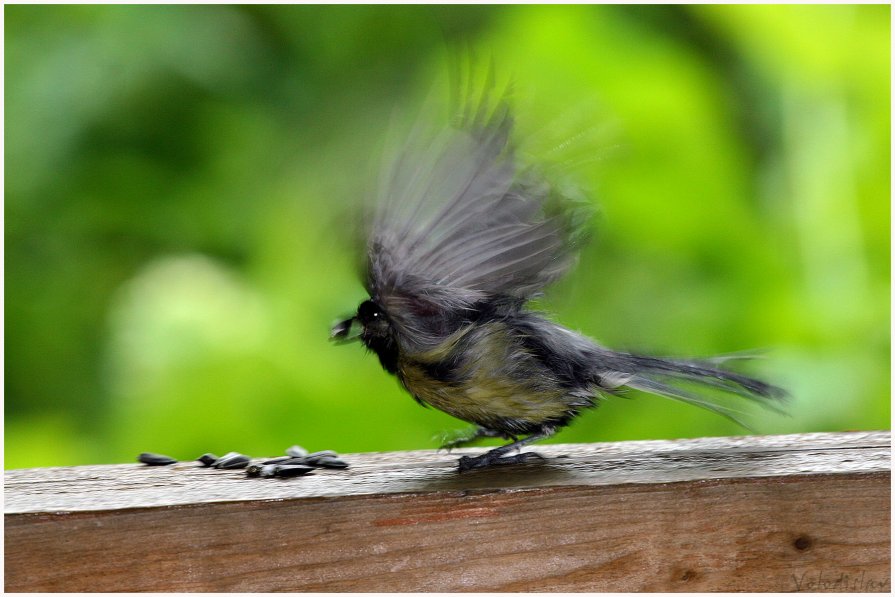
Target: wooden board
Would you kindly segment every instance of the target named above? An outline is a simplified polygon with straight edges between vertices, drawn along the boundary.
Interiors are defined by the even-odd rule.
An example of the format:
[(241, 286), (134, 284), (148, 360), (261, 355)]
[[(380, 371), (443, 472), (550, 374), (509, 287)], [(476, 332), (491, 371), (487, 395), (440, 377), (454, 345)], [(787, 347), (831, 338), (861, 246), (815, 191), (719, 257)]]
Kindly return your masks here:
[(246, 479), (244, 473), (199, 469), (192, 463), (163, 468), (122, 465), (18, 470), (5, 472), (5, 588), (10, 591), (648, 591), (888, 591), (890, 587), (890, 435), (887, 431), (606, 444), (540, 446), (545, 462), (458, 474), (456, 456), (476, 450), (345, 455), (352, 468), (293, 479)]

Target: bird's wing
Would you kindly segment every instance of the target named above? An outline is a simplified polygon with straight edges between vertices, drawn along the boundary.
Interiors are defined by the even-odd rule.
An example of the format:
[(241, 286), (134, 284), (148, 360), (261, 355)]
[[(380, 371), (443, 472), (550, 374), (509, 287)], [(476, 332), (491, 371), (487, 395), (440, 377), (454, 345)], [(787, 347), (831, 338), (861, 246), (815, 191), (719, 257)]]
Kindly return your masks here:
[(427, 135), (418, 125), (384, 169), (377, 201), (367, 235), (366, 288), (390, 315), (394, 326), (423, 344), (434, 343), (455, 329), (454, 321), (481, 302), (508, 301), (520, 304), (563, 275), (573, 263), (589, 211), (583, 202), (574, 203), (563, 190), (549, 182), (534, 168), (521, 166), (510, 142), (513, 121), (508, 104), (503, 98), (491, 107), (485, 96), (476, 110), (467, 110), (456, 124)]

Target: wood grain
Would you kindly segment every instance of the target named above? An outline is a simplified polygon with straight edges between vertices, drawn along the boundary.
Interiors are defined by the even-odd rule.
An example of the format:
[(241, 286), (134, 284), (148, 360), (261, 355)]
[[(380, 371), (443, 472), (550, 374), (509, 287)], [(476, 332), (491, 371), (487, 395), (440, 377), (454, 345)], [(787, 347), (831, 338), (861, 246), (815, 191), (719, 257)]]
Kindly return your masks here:
[(890, 589), (890, 433), (874, 432), (604, 444), (542, 446), (545, 463), (460, 474), (455, 471), (456, 456), (428, 452), (345, 455), (353, 467), (290, 480), (246, 479), (242, 473), (202, 470), (191, 465), (164, 469), (127, 465), (6, 471), (5, 560), (7, 591), (884, 591)]

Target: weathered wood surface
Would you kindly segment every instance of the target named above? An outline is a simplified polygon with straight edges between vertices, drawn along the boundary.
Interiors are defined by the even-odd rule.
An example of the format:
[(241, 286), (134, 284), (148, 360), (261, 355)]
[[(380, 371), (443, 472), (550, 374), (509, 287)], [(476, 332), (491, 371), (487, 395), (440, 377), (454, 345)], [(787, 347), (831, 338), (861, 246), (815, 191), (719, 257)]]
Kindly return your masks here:
[(545, 462), (457, 474), (456, 457), (476, 450), (345, 455), (352, 467), (289, 480), (245, 478), (244, 472), (201, 469), (191, 463), (157, 468), (132, 464), (5, 471), (5, 589), (11, 591), (818, 591), (888, 591), (890, 587), (890, 435), (888, 431), (599, 444), (538, 446)]

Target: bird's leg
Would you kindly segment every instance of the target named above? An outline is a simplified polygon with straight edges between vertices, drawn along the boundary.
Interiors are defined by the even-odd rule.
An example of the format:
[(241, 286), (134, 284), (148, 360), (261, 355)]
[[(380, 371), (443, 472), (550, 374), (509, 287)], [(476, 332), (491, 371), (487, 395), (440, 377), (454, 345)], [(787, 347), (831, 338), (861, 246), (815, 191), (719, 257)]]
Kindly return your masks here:
[(545, 426), (525, 438), (491, 450), (477, 457), (464, 456), (459, 459), (458, 467), (460, 472), (473, 469), (499, 465), (515, 464), (537, 459), (544, 459), (539, 454), (532, 452), (523, 452), (510, 456), (503, 456), (509, 452), (519, 449), (531, 443), (549, 437), (555, 433), (556, 428)]
[(467, 445), (481, 438), (490, 437), (502, 437), (515, 440), (516, 438), (507, 435), (501, 432), (479, 426), (472, 429), (466, 429), (451, 435), (442, 436), (442, 444), (438, 450), (446, 449), (449, 453), (450, 450)]

